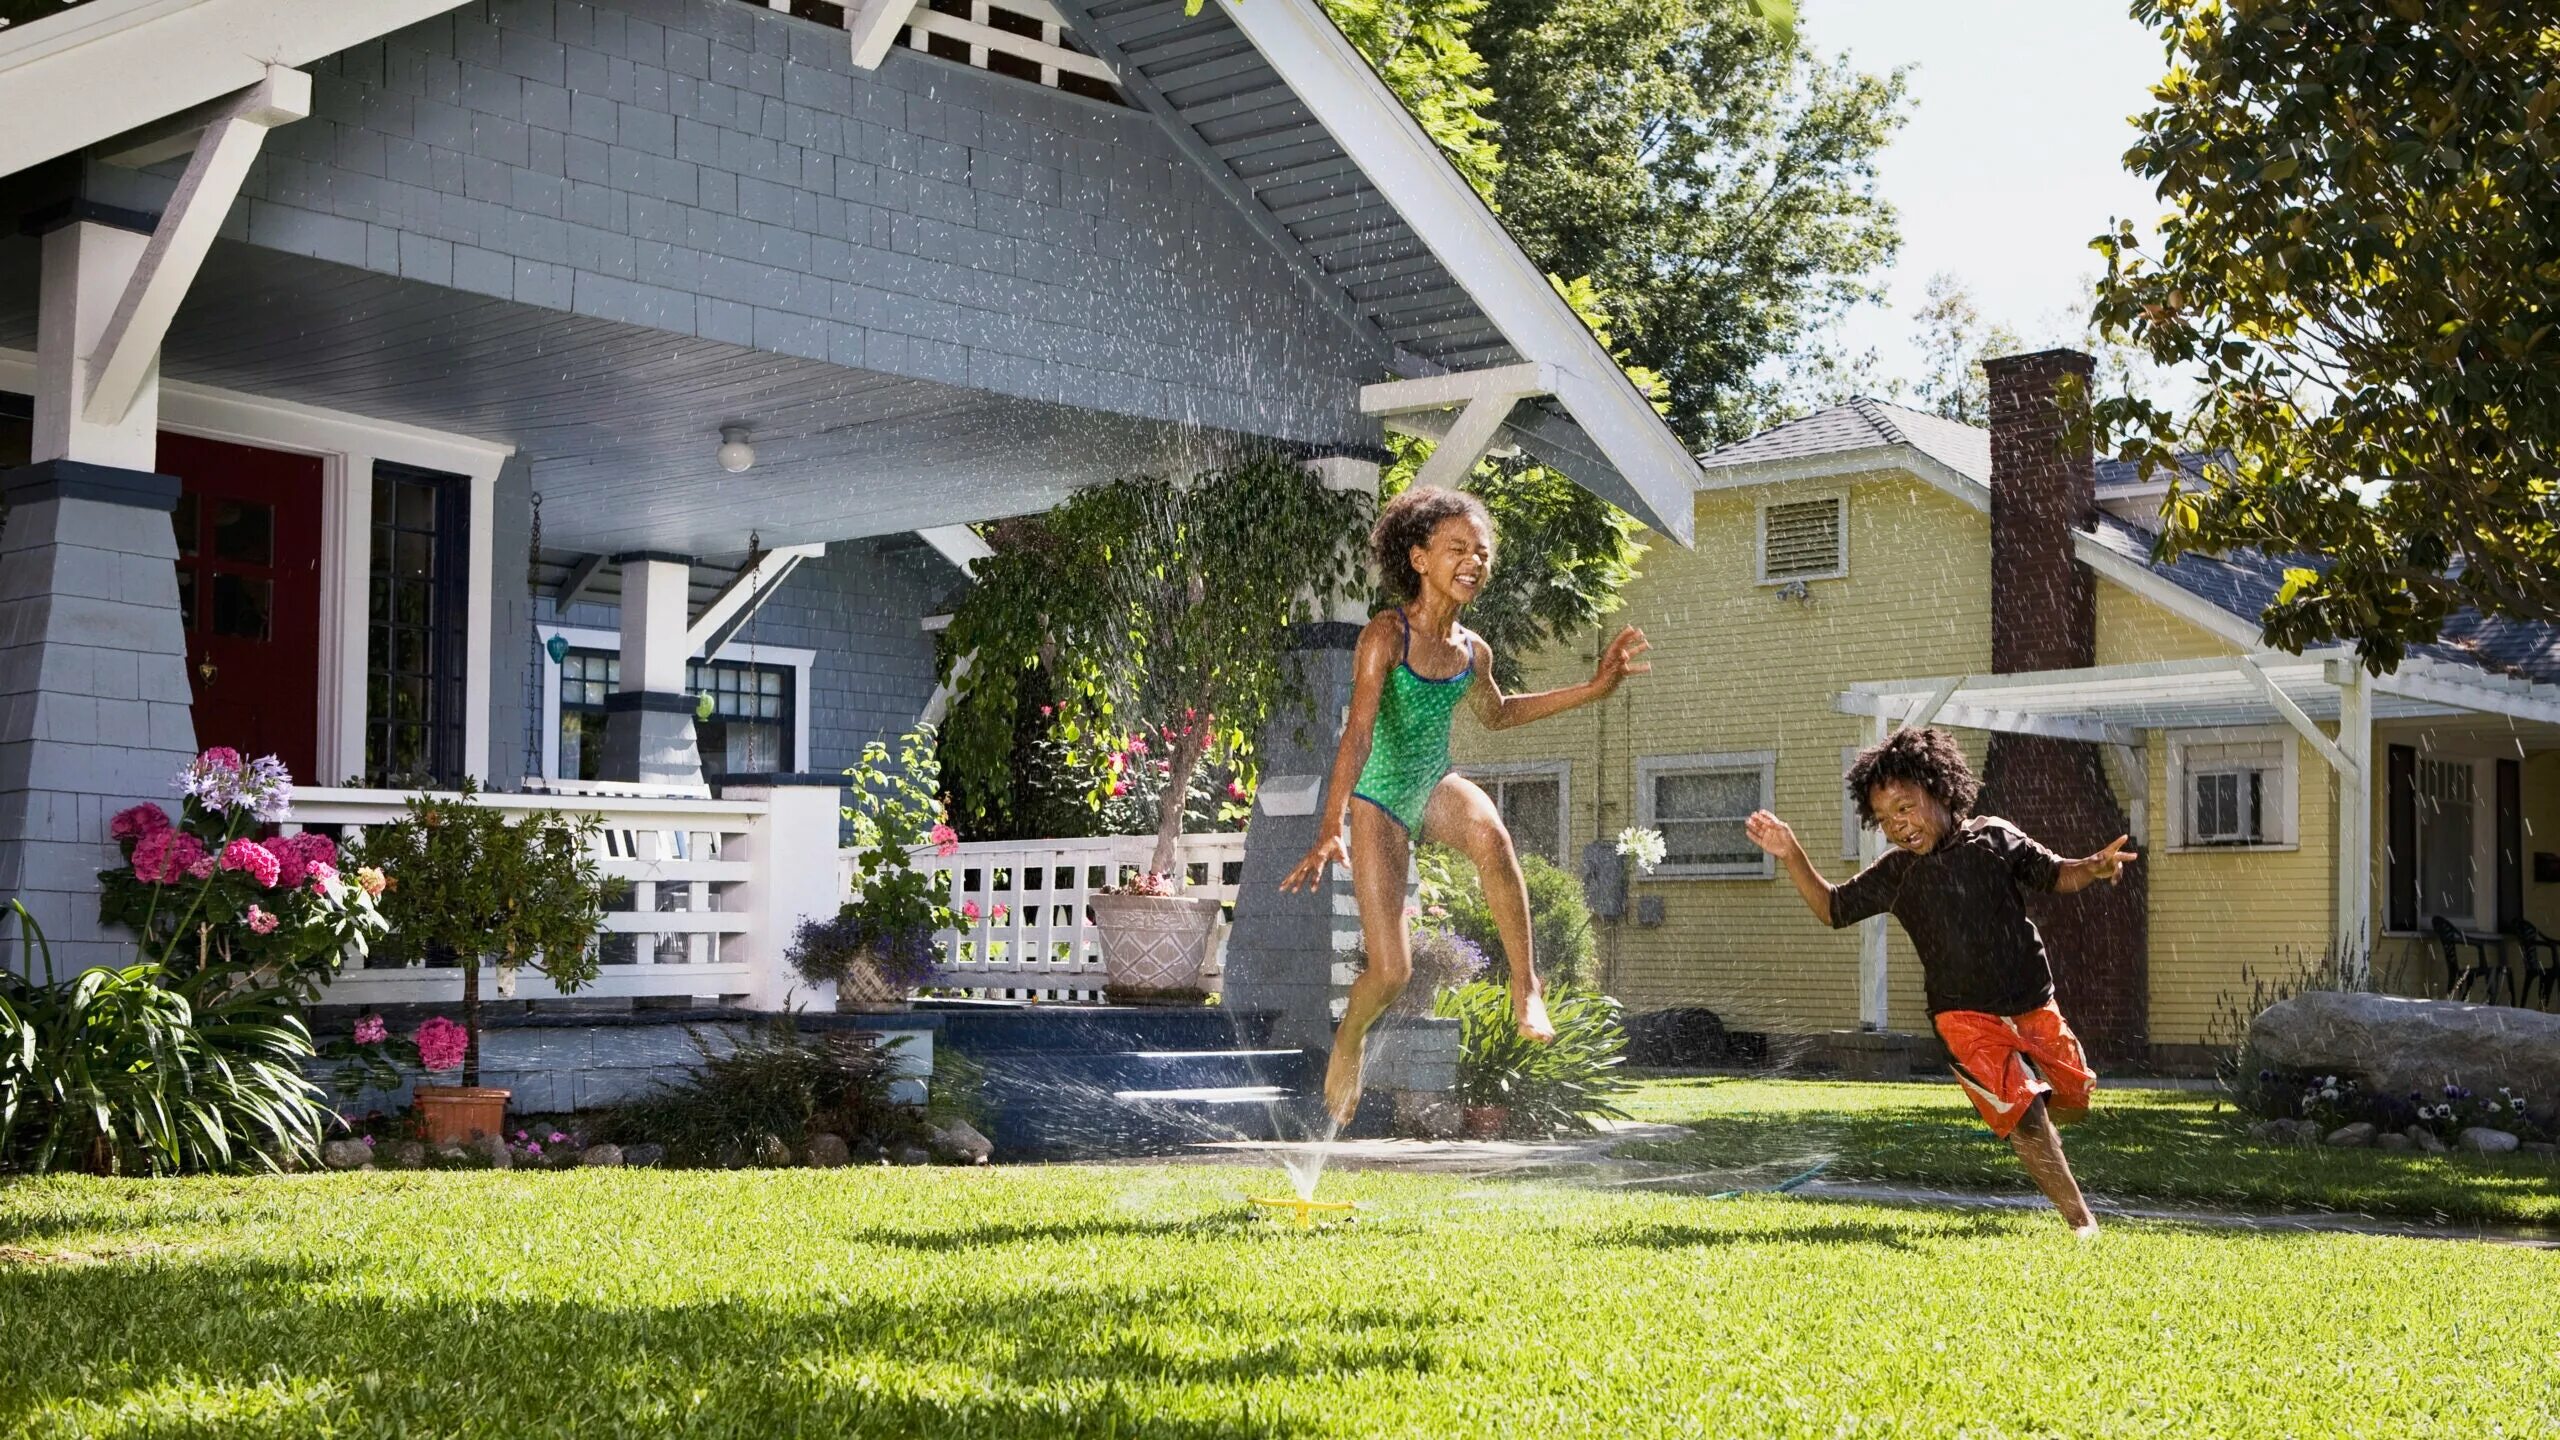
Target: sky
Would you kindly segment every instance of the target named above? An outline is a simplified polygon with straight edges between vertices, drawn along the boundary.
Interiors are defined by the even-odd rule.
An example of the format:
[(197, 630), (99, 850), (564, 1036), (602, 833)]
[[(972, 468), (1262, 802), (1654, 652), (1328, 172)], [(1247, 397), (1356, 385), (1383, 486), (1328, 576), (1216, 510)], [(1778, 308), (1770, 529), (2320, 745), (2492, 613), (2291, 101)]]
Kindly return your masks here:
[(1798, 0), (1798, 15), (1806, 37), (1825, 56), (1845, 52), (1863, 70), (1909, 66), (1910, 118), (1879, 160), (1879, 190), (1899, 210), (1904, 244), (1886, 280), (1890, 308), (1861, 307), (1844, 330), (1852, 352), (1876, 348), (1885, 375), (1915, 375), (1919, 367), (1908, 338), (1929, 277), (1944, 271), (1965, 280), (1985, 316), (2035, 341), (2060, 339), (2085, 316), (2084, 285), (2102, 266), (2086, 243), (2119, 216), (2147, 224), (2164, 208), (2120, 163), (2135, 134), (2127, 118), (2148, 106), (2148, 88), (2166, 69), (2160, 41), (2129, 18), (2124, 0)]

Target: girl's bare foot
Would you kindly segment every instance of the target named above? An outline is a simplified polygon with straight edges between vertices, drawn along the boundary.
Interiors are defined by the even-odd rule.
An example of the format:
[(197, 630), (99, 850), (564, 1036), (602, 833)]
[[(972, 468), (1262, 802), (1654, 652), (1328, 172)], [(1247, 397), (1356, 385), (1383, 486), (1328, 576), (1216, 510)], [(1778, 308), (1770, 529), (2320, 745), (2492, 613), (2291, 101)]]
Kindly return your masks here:
[(1515, 989), (1513, 1000), (1515, 1020), (1522, 1037), (1541, 1044), (1552, 1042), (1556, 1036), (1544, 1002), (1542, 991), (1534, 989), (1525, 990)]
[(1362, 1075), (1365, 1032), (1338, 1035), (1329, 1059), (1324, 1088), (1326, 1110), (1338, 1127), (1348, 1127), (1357, 1110), (1362, 1094)]

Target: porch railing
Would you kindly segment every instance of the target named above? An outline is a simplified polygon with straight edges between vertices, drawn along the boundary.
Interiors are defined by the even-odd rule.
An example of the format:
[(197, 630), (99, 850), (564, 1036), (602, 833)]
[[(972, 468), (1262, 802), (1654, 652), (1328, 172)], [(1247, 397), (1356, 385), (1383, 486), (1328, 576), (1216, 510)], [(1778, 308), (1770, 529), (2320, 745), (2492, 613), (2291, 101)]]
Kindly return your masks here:
[[(595, 851), (602, 873), (628, 882), (628, 891), (603, 918), (601, 977), (575, 993), (581, 996), (731, 998), (755, 993), (760, 973), (752, 911), (740, 890), (754, 878), (742, 844), (769, 816), (763, 800), (705, 800), (606, 795), (484, 794), (476, 803), (507, 811), (560, 811), (602, 819)], [(374, 955), (369, 961), (348, 963), (324, 998), (331, 1004), (453, 1003), (462, 993), (459, 970)], [(289, 829), (335, 829), (343, 841), (404, 814), (409, 792), (311, 787), (296, 790)], [(514, 999), (549, 999), (561, 994), (529, 966), (517, 974)], [(483, 999), (496, 996), (496, 975), (482, 972)]]
[[(916, 863), (934, 874), (955, 910), (975, 905), (976, 923), (935, 936), (940, 959), (935, 988), (993, 999), (1036, 999), (1091, 1002), (1101, 999), (1104, 970), (1099, 938), (1087, 905), (1094, 893), (1146, 871), (1155, 845), (1150, 835), (966, 843), (948, 858), (920, 852)], [(1241, 833), (1186, 835), (1178, 852), (1188, 893), (1222, 901), (1222, 921), (1212, 946), (1212, 972), (1219, 970), (1242, 869), (1246, 837)], [(841, 857), (851, 894), (852, 851)]]

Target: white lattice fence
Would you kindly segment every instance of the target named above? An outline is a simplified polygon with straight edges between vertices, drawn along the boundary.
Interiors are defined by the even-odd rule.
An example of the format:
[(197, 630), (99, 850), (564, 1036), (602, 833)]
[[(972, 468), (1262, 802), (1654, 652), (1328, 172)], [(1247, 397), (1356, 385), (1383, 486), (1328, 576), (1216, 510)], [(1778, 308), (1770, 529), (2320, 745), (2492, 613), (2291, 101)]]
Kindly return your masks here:
[[(920, 851), (916, 864), (935, 873), (954, 909), (975, 913), (974, 924), (935, 936), (941, 960), (935, 987), (993, 998), (1086, 1001), (1101, 999), (1104, 969), (1099, 940), (1087, 903), (1095, 892), (1145, 871), (1153, 855), (1153, 837), (1121, 836), (964, 844), (949, 858)], [(1222, 901), (1222, 928), (1213, 943), (1212, 973), (1219, 969), (1242, 868), (1245, 836), (1236, 833), (1185, 836), (1179, 852), (1188, 893)], [(850, 875), (851, 852), (843, 859)]]
[[(557, 810), (602, 818), (596, 853), (603, 873), (629, 882), (628, 892), (603, 919), (601, 978), (576, 993), (602, 997), (679, 996), (706, 998), (741, 995), (754, 989), (752, 917), (732, 893), (751, 878), (747, 861), (730, 857), (747, 835), (767, 819), (764, 802), (645, 798), (621, 794), (569, 796), (489, 794), (476, 803), (508, 811)], [(327, 1003), (451, 1003), (462, 993), (458, 969), (389, 962), (377, 955), (371, 964), (350, 963), (326, 993)], [(303, 787), (295, 792), (290, 830), (335, 828), (346, 840), (405, 813), (406, 792)], [(548, 999), (559, 993), (529, 967), (517, 978), (516, 999)], [(483, 998), (494, 994), (494, 978), (483, 973)]]

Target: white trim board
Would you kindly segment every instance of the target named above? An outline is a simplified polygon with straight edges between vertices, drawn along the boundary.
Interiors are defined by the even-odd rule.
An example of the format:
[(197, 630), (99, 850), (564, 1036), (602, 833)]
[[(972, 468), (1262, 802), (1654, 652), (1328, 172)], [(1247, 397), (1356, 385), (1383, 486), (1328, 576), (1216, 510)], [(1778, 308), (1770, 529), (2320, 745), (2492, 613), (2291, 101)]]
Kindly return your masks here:
[[(2300, 849), (2300, 739), (2288, 724), (2275, 725), (2163, 731), (2167, 777), (2165, 794), (2168, 825), (2157, 848), (2167, 853), (2198, 854), (2289, 852)], [(2254, 844), (2191, 844), (2189, 777), (2198, 767), (2188, 752), (2205, 746), (2272, 746), (2276, 752), (2274, 796), (2262, 796), (2261, 827), (2270, 837)], [(2215, 770), (2229, 766), (2208, 764), (2200, 768)]]
[[(786, 665), (793, 669), (793, 755), (784, 770), (806, 769), (811, 751), (809, 688), (817, 651), (808, 648), (744, 643), (733, 639), (715, 655), (706, 656), (698, 646), (689, 655), (688, 660), (722, 660), (740, 663)], [(547, 783), (557, 780), (560, 712), (561, 667), (542, 652), (538, 659), (542, 672), (540, 685), (541, 739), (539, 750), (539, 778)], [(592, 627), (539, 622), (534, 626), (538, 646), (546, 646), (554, 636), (565, 639), (572, 648), (619, 654), (622, 645), (619, 632)]]
[(1804, 480), (1831, 479), (1859, 482), (1876, 480), (1894, 472), (1906, 473), (1987, 515), (1990, 505), (1990, 488), (1907, 443), (1887, 443), (1816, 455), (1707, 466), (1696, 488), (1701, 492), (1750, 488)]

